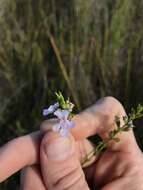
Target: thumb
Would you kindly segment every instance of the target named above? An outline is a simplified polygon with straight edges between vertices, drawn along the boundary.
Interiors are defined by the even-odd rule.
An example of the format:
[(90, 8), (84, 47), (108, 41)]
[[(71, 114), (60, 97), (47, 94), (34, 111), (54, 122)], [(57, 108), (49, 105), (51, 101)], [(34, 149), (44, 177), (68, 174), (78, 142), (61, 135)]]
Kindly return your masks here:
[(70, 135), (69, 137), (61, 137), (57, 134), (53, 132), (48, 132), (43, 138), (41, 145), (40, 152), (41, 165), (41, 169), (46, 188), (47, 187), (48, 190), (64, 190), (62, 189), (71, 190), (78, 190), (82, 187), (82, 190), (89, 190), (89, 188), (85, 179), (85, 177), (79, 161), (76, 152), (75, 146), (75, 142), (74, 138)]

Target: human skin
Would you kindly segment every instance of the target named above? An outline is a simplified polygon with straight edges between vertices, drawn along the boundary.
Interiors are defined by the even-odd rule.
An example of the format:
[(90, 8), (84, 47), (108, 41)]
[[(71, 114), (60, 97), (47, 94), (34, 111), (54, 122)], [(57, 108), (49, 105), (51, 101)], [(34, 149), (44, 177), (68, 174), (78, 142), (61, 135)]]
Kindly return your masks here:
[(93, 149), (93, 145), (86, 138), (98, 133), (104, 140), (106, 138), (110, 130), (114, 129), (114, 119), (115, 115), (122, 116), (126, 114), (121, 104), (114, 98), (110, 97), (107, 97), (100, 100), (94, 105), (73, 118), (76, 123), (76, 127), (71, 130), (71, 135), (67, 138), (62, 138), (51, 130), (52, 126), (55, 121), (53, 120), (43, 122), (41, 126), (41, 131), (12, 140), (2, 147), (0, 149), (0, 183), (17, 171), (22, 169), (21, 180), (21, 190), (77, 190), (81, 188), (84, 190), (94, 189), (105, 190), (143, 190), (143, 156), (137, 144), (132, 130), (128, 132), (125, 132), (119, 135), (120, 141), (119, 143), (111, 142), (105, 152), (98, 157), (94, 156), (91, 161), (86, 164), (83, 169), (81, 166), (81, 161), (87, 153)]

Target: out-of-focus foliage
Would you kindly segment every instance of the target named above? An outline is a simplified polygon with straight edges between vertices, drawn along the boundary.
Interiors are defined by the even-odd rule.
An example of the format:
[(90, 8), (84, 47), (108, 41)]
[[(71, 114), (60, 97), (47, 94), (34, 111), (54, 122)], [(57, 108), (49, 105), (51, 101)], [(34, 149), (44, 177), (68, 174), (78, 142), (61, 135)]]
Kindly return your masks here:
[[(1, 145), (7, 141), (15, 137), (29, 132), (38, 129), (39, 124), (43, 118), (41, 116), (41, 111), (44, 106), (50, 104), (53, 100), (55, 91), (59, 90), (64, 92), (65, 96), (70, 96), (74, 102), (78, 105), (79, 110), (93, 103), (102, 96), (111, 95), (119, 99), (125, 106), (127, 110), (133, 106), (143, 102), (143, 88), (142, 88), (143, 74), (143, 2), (139, 0), (72, 0), (68, 1), (64, 0), (12, 0), (1, 0), (0, 7), (0, 134), (2, 134), (0, 140)], [(1, 184), (2, 190), (16, 189), (16, 181), (11, 180)], [(143, 129), (139, 128), (137, 131), (140, 144), (143, 148), (143, 142), (141, 142), (141, 136)]]

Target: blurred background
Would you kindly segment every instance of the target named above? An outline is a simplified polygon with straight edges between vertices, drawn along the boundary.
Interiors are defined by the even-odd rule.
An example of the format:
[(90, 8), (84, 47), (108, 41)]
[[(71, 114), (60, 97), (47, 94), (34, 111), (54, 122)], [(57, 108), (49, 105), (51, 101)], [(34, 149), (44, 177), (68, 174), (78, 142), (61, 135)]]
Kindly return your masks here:
[[(143, 6), (143, 1), (137, 0), (61, 0), (0, 0), (0, 135), (0, 145), (2, 145), (11, 139), (38, 129), (40, 122), (44, 119), (41, 115), (41, 110), (47, 105), (51, 104), (55, 100), (54, 92), (60, 90), (65, 96), (69, 96), (73, 102), (77, 105), (77, 112), (92, 104), (98, 99), (104, 96), (113, 96), (122, 102), (128, 113), (132, 107), (136, 107), (138, 103), (143, 103)], [(11, 189), (18, 189), (19, 183), (18, 173), (0, 185), (0, 189), (6, 190)], [(135, 133), (138, 143), (143, 151), (143, 122), (136, 123), (141, 127), (135, 128)]]

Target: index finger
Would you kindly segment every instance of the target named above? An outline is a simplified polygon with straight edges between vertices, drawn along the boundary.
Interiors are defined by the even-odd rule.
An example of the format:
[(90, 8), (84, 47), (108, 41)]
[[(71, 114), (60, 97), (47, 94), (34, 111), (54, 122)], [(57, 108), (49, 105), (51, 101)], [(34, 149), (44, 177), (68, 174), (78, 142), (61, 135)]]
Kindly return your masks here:
[(39, 145), (42, 137), (41, 131), (40, 133), (39, 131), (31, 134), (20, 137), (13, 140), (12, 140), (0, 148), (0, 182), (1, 182), (25, 166), (34, 164), (34, 163), (38, 162), (39, 152), (39, 148), (38, 143)]
[[(77, 140), (82, 139), (98, 134), (104, 139), (108, 138), (108, 133), (115, 128), (115, 117), (116, 115), (120, 116), (124, 116), (127, 114), (126, 113), (123, 107), (119, 101), (112, 97), (105, 97), (96, 102), (96, 104), (88, 108), (73, 118), (76, 124), (76, 127), (70, 130), (72, 134)], [(136, 141), (132, 130), (126, 133), (124, 132), (118, 136), (121, 140), (121, 142), (119, 143), (112, 142), (109, 147), (113, 150), (118, 150), (129, 151), (134, 147), (138, 148), (137, 147)], [(47, 127), (46, 122), (46, 121), (42, 123), (41, 130), (47, 132), (45, 131), (50, 130), (53, 125), (54, 120), (51, 120), (51, 126)], [(124, 146), (127, 145), (128, 143), (128, 146)]]

